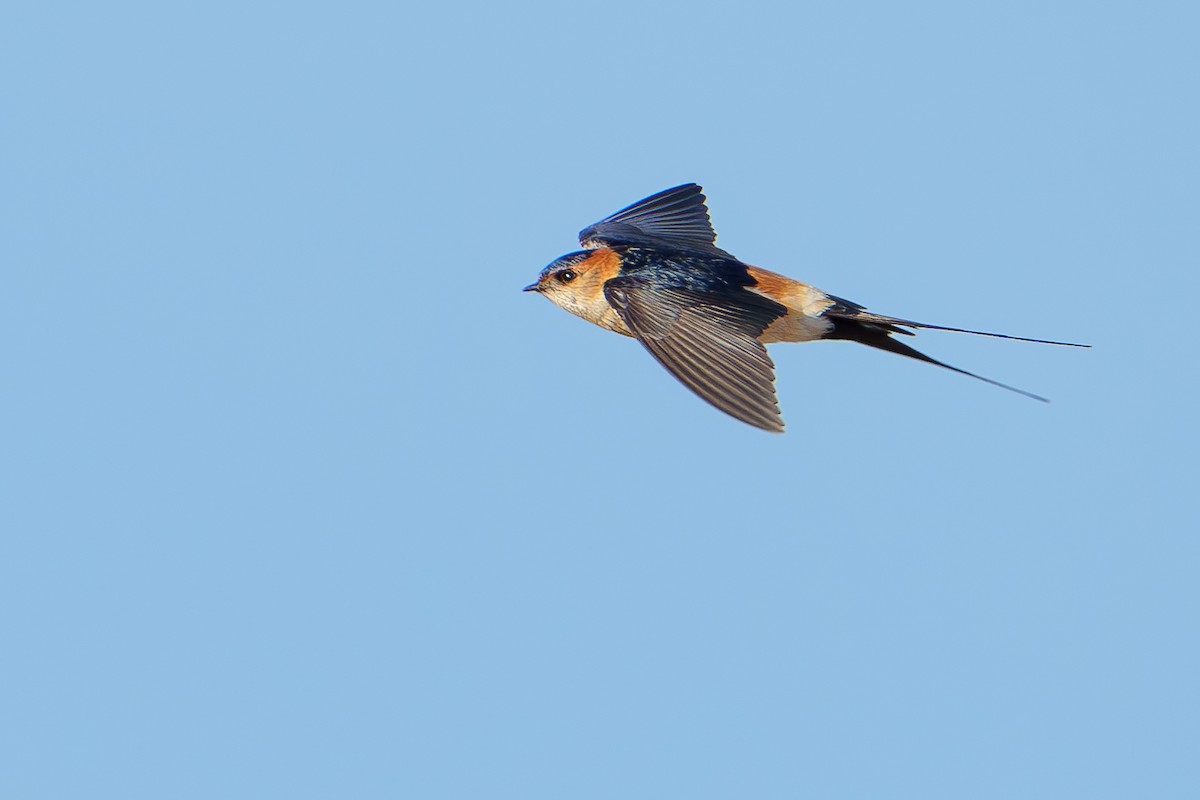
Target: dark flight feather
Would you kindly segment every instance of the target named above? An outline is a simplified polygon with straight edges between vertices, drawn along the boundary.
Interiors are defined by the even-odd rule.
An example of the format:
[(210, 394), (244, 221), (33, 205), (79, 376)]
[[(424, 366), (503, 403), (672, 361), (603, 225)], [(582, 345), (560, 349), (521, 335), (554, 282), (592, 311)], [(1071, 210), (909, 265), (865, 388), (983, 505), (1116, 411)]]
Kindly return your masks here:
[(731, 257), (715, 245), (716, 234), (711, 224), (701, 187), (693, 182), (663, 191), (637, 202), (582, 230), (579, 235), (580, 244), (589, 250), (601, 246), (621, 246), (663, 248)]
[(739, 420), (771, 432), (782, 432), (784, 427), (775, 394), (773, 363), (757, 337), (776, 319), (786, 313), (786, 308), (770, 299), (741, 288), (717, 293), (663, 285), (637, 276), (620, 276), (605, 283), (604, 294), (635, 336), (664, 368), (705, 401)]

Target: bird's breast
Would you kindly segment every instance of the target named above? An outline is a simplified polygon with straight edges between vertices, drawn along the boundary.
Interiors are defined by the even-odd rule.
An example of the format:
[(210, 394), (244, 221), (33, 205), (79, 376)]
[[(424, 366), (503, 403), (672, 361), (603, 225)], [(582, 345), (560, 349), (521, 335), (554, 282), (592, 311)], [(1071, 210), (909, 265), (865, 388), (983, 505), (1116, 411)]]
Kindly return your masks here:
[(627, 336), (633, 335), (624, 321), (612, 306), (604, 299), (603, 303), (589, 304), (580, 316), (605, 329)]

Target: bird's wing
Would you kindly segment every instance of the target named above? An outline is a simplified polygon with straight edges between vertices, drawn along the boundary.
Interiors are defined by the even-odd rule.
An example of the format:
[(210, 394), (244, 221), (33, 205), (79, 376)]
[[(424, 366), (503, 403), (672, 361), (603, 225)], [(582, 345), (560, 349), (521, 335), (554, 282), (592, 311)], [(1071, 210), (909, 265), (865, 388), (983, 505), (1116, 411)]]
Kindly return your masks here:
[(609, 280), (604, 287), (605, 296), (635, 336), (666, 369), (701, 398), (739, 420), (771, 432), (782, 432), (784, 426), (775, 395), (773, 363), (757, 336), (787, 310), (783, 305), (741, 287), (733, 291), (711, 292), (661, 285), (637, 276), (622, 276)]
[(581, 231), (579, 237), (582, 246), (588, 249), (604, 246), (665, 247), (713, 255), (730, 255), (715, 245), (716, 234), (711, 224), (701, 187), (693, 182), (660, 192), (631, 205)]

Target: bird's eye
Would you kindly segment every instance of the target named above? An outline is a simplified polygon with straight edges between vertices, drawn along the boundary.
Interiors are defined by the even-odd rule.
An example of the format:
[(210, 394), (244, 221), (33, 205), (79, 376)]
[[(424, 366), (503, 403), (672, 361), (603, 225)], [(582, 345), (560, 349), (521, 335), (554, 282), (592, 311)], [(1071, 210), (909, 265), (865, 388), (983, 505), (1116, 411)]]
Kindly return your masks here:
[(562, 283), (569, 283), (576, 279), (577, 275), (575, 271), (569, 269), (565, 269), (560, 271), (556, 274), (556, 278)]

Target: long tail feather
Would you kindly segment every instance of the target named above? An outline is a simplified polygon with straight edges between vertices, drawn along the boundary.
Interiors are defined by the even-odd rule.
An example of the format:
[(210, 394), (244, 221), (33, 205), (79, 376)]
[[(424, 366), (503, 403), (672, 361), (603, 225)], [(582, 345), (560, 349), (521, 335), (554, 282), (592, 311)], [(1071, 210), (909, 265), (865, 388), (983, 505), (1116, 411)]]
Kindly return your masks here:
[(884, 334), (877, 338), (860, 338), (854, 340), (873, 347), (902, 355), (921, 361), (942, 367), (987, 383), (1045, 403), (1050, 403), (1048, 398), (1012, 386), (945, 363), (928, 356), (900, 341)]
[(842, 312), (835, 308), (826, 312), (827, 316), (885, 326), (893, 333), (902, 333), (911, 335), (911, 331), (896, 330), (891, 327), (896, 326), (957, 332), (990, 337), (1060, 346), (1081, 347), (1085, 348), (1091, 345), (1084, 344), (1031, 338), (923, 323), (871, 313), (864, 310), (852, 309)]
[[(893, 328), (895, 324), (913, 324), (876, 315), (861, 314), (851, 317), (836, 316), (835, 327), (828, 338), (849, 340), (932, 364), (1042, 402), (1051, 402), (1047, 398), (939, 361), (892, 337), (892, 332), (911, 333)], [(979, 333), (974, 331), (961, 331), (969, 333)]]

